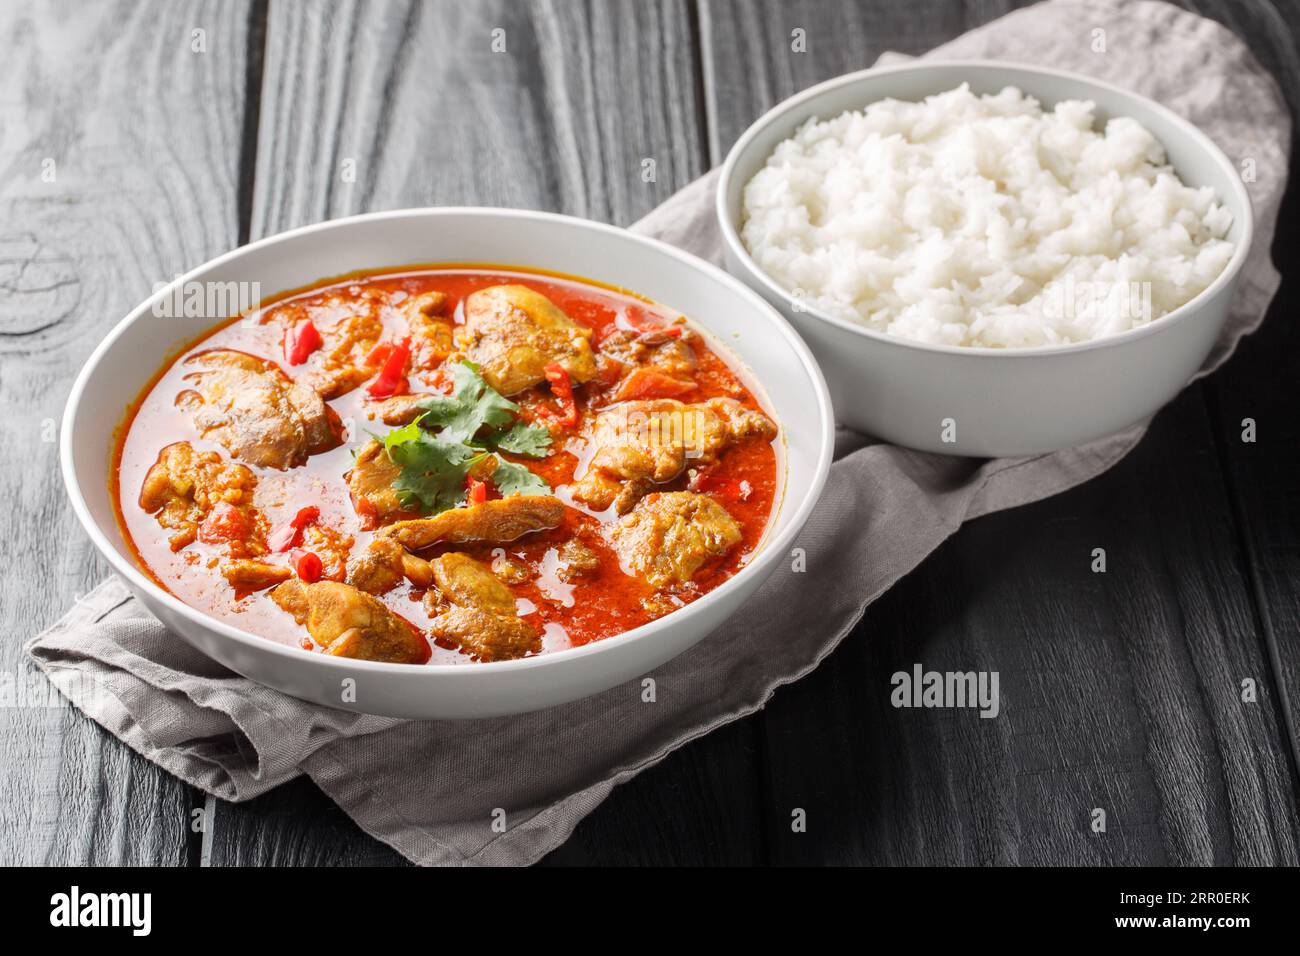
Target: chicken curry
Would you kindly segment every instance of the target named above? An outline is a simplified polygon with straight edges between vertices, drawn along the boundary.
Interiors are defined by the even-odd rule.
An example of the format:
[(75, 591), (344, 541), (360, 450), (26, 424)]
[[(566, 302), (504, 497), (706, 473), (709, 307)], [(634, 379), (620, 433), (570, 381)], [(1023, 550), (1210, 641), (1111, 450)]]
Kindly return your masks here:
[(559, 275), (463, 266), (360, 274), (292, 293), (219, 327), (165, 368), (136, 403), (119, 440), (113, 478), (120, 521), (141, 563), (158, 583), (192, 606), (250, 632), (327, 655), (412, 664), (507, 660), (585, 644), (643, 625), (695, 600), (734, 575), (761, 541), (778, 492), (778, 428), (737, 374), (685, 318), (628, 293)]

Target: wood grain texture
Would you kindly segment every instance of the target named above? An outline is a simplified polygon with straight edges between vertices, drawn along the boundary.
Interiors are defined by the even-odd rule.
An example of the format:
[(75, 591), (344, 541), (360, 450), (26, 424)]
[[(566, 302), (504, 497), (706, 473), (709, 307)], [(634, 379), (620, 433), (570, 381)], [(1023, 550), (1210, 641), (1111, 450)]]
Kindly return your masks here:
[[(516, 205), (630, 223), (719, 159), (747, 124), (780, 99), (826, 77), (869, 65), (885, 49), (917, 53), (1025, 3), (1021, 0), (701, 1), (273, 3), (42, 4), (33, 11), (0, 9), (0, 34), (13, 52), (1, 65), (0, 134), (0, 338), (0, 494), (25, 520), (1, 560), (0, 619), (10, 637), (0, 649), (0, 680), (27, 675), (19, 644), (107, 572), (65, 506), (54, 443), (41, 440), (58, 418), (73, 374), (105, 329), (159, 281), (249, 238), (352, 212), (426, 204)], [(1300, 701), (1300, 523), (1294, 477), (1297, 470), (1295, 280), (1288, 279), (1266, 325), (1221, 372), (1162, 412), (1146, 441), (1112, 472), (1059, 498), (974, 521), (871, 609), (853, 636), (812, 676), (779, 692), (766, 711), (694, 742), (619, 789), (545, 863), (1297, 863), (1296, 701)], [(200, 859), (187, 825), (195, 795), (68, 708), (0, 708), (0, 863), (186, 863)], [(297, 781), (246, 805), (218, 804), (202, 857), (213, 864), (399, 864), (398, 854), (364, 834), (308, 781)], [(991, 721), (964, 711), (897, 710), (889, 705), (890, 675), (919, 661), (936, 670), (998, 669), (1004, 712)], [(1295, 5), (1270, 0), (1182, 2), (1243, 34), (1296, 107), (1300, 91)], [(1284, 271), (1298, 248), (1293, 186), (1275, 250)], [(1092, 547), (1107, 547), (1107, 574), (1088, 570)], [(1239, 701), (1242, 677), (1259, 680), (1259, 702)], [(1089, 831), (1091, 807), (1107, 808), (1107, 833)], [(1243, 417), (1257, 420), (1258, 442), (1240, 442)], [(807, 30), (808, 53), (790, 51), (792, 29)], [(206, 30), (207, 54), (189, 52), (194, 28)], [(793, 809), (807, 812), (807, 833), (790, 831)], [(55, 182), (40, 180), (45, 158), (56, 160)], [(494, 29), (504, 30), (505, 53), (491, 52)], [(643, 160), (655, 159), (655, 181), (641, 180)]]
[[(1015, 9), (1030, 4), (1034, 0), (871, 0), (841, 3), (808, 0), (698, 0), (709, 127), (708, 139), (712, 164), (719, 164), (740, 134), (764, 112), (800, 90), (844, 73), (868, 68), (886, 51), (916, 55)], [(802, 31), (802, 52), (794, 49), (795, 31)]]
[[(268, 26), (251, 222), (253, 237), (314, 221), (369, 210), (421, 205), (476, 204), (541, 208), (619, 223), (631, 223), (705, 170), (690, 13), (680, 0), (623, 3), (392, 3), (272, 4)], [(711, 736), (622, 787), (582, 825), (553, 862), (751, 862), (761, 848), (754, 725), (748, 721)], [(366, 836), (310, 783), (302, 780), (246, 805), (217, 804), (210, 862), (333, 865), (399, 861), (396, 854)], [(642, 181), (645, 159), (654, 159), (654, 181)], [(350, 183), (341, 174), (349, 160), (356, 175)], [(495, 29), (506, 50), (492, 52)]]
[[(546, 209), (621, 224), (640, 217), (704, 170), (688, 17), (683, 0), (604, 2), (437, 2), (287, 4), (271, 6), (252, 232), (262, 235), (326, 218), (403, 206), (474, 204)], [(642, 182), (641, 171), (645, 159), (655, 160), (655, 181)], [(355, 162), (356, 182), (344, 182), (341, 171), (349, 160)]]
[[(1143, 445), (1114, 470), (1080, 489), (1036, 505), (989, 516), (969, 525), (869, 611), (851, 639), (809, 679), (779, 692), (764, 714), (762, 734), (771, 856), (774, 862), (1027, 864), (1294, 863), (1298, 858), (1296, 770), (1287, 746), (1286, 700), (1278, 691), (1267, 636), (1257, 624), (1251, 555), (1242, 549), (1231, 491), (1222, 476), (1218, 427), (1206, 411), (1206, 387), (1200, 384), (1160, 415)], [(827, 77), (869, 65), (883, 50), (922, 51), (1005, 11), (1009, 4), (739, 3), (705, 0), (702, 10), (712, 149), (716, 160), (750, 121), (778, 100)], [(968, 711), (893, 709), (890, 676), (917, 663), (938, 671), (998, 670), (1005, 712), (987, 721)], [(1281, 495), (1259, 503), (1258, 517), (1275, 533), (1287, 523), (1267, 518), (1288, 503)], [(1111, 570), (1095, 576), (1088, 567), (1093, 547), (1106, 547)], [(1262, 687), (1258, 704), (1242, 704), (1239, 683), (1250, 676)], [(1106, 836), (1088, 829), (1095, 806), (1109, 813)], [(808, 53), (791, 51), (790, 30), (806, 30)], [(791, 812), (808, 814), (808, 832), (792, 832)], [(1295, 454), (1279, 457), (1278, 482)], [(1295, 594), (1279, 597), (1294, 615)], [(1278, 398), (1294, 396), (1293, 378)]]
[[(1300, 248), (1300, 189), (1294, 170), (1280, 213), (1274, 260), (1285, 279), (1262, 330), (1242, 343), (1237, 355), (1208, 383), (1207, 395), (1213, 414), (1228, 486), (1232, 493), (1259, 613), (1259, 623), (1273, 660), (1288, 718), (1289, 744), (1300, 765), (1300, 643), (1300, 520), (1300, 422), (1296, 415), (1296, 384), (1300, 379), (1300, 330), (1293, 318), (1300, 307), (1300, 290), (1292, 265)], [(1292, 156), (1300, 155), (1300, 139), (1293, 121), (1300, 113), (1300, 9), (1293, 4), (1257, 3), (1187, 3), (1192, 9), (1219, 20), (1241, 35), (1251, 37), (1254, 56), (1277, 78), (1293, 116)], [(1247, 418), (1256, 424), (1256, 441), (1242, 441)]]
[[(1259, 639), (1203, 400), (1194, 389), (1161, 414), (1144, 443), (1110, 472), (1058, 498), (973, 521), (871, 609), (849, 642), (810, 678), (780, 692), (765, 713), (763, 743), (773, 809), (769, 841), (775, 862), (888, 864), (1295, 864), (1298, 838), (1294, 782), (1266, 656)], [(972, 711), (896, 709), (890, 705), (891, 675), (917, 664), (934, 671), (999, 671), (1002, 714), (983, 720)], [(1258, 704), (1240, 702), (1240, 680), (1252, 676), (1262, 686)], [(787, 823), (792, 806), (808, 811), (809, 833), (792, 834)], [(1090, 813), (1097, 806), (1107, 811), (1107, 833), (1090, 832)], [(1092, 573), (1092, 550), (1106, 548), (1107, 572)]]
[[(160, 282), (232, 246), (237, 240), (236, 179), (244, 93), (247, 5), (145, 2), (94, 5), (55, 3), (0, 6), (0, 36), (9, 52), (0, 62), (0, 216), (0, 407), (0, 494), (13, 517), (0, 561), (1, 680), (28, 682), (32, 671), (21, 645), (109, 571), (76, 523), (59, 478), (56, 429), (74, 374), (105, 332)], [(188, 857), (190, 789), (123, 746), (68, 706), (0, 708), (0, 861), (7, 863), (185, 863)], [(206, 54), (190, 50), (194, 29), (205, 30)]]

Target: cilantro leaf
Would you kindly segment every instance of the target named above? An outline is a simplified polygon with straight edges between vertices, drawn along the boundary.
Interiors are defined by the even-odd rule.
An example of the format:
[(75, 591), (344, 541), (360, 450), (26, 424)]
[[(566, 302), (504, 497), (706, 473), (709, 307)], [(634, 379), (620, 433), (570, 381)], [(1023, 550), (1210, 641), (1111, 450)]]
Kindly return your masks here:
[(524, 465), (508, 461), (498, 457), (498, 465), (491, 479), (497, 490), (503, 497), (522, 494), (551, 495), (551, 489), (547, 483)]
[(509, 428), (492, 439), (493, 446), (502, 451), (530, 458), (544, 458), (548, 454), (552, 441), (550, 432), (546, 427), (518, 420)]
[(409, 442), (418, 440), (422, 431), (419, 427), (419, 423), (424, 416), (420, 416), (406, 425), (391, 431), (382, 439), (386, 449), (391, 451), (394, 446)]
[[(493, 449), (525, 457), (542, 458), (548, 454), (552, 441), (548, 428), (516, 419), (520, 407), (488, 386), (474, 363), (463, 361), (446, 366), (452, 381), (452, 395), (429, 395), (418, 403), (423, 412), (415, 421), (389, 432), (383, 439), (385, 451), (401, 471), (392, 484), (403, 507), (425, 514), (439, 513), (467, 502), (466, 477)], [(502, 496), (552, 493), (548, 484), (525, 466), (493, 455), (496, 465), (491, 481)]]
[(483, 453), (460, 442), (448, 442), (412, 424), (388, 433), (383, 443), (390, 458), (402, 471), (391, 484), (403, 506), (426, 514), (444, 511), (461, 503), (465, 496), (465, 481), (471, 467), (483, 457)]
[(480, 429), (486, 426), (494, 430), (513, 425), (519, 406), (490, 387), (471, 363), (460, 361), (446, 366), (452, 380), (453, 392), (450, 396), (434, 395), (422, 400), (419, 405), (427, 410), (423, 418), (424, 427), (442, 428), (441, 436), (446, 440), (473, 444)]

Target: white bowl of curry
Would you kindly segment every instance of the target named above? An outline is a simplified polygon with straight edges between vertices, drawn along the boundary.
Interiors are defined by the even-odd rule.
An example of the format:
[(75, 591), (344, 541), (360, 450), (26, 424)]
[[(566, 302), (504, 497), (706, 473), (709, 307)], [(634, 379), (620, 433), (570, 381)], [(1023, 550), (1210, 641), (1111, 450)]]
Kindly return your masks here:
[(683, 252), (616, 228), (556, 215), (496, 209), (421, 209), (366, 215), (299, 229), (243, 247), (178, 278), (129, 314), (97, 348), (73, 386), (61, 432), (63, 473), (75, 509), (92, 540), (138, 597), (176, 634), (240, 674), (302, 698), (354, 711), (424, 719), (470, 718), (524, 712), (581, 698), (646, 673), (702, 639), (740, 606), (788, 551), (826, 481), (834, 429), (826, 386), (806, 346), (770, 305), (725, 273)]

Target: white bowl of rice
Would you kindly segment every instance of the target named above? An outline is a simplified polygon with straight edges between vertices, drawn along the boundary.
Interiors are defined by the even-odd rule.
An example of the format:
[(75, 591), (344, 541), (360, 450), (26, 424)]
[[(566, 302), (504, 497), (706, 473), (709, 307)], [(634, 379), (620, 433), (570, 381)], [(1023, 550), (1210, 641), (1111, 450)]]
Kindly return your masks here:
[(1233, 164), (1209, 138), (1163, 106), (1086, 76), (999, 62), (936, 62), (865, 71), (823, 83), (778, 105), (747, 130), (724, 162), (716, 201), (728, 268), (779, 307), (813, 348), (830, 386), (839, 422), (907, 447), (957, 455), (1022, 456), (1073, 446), (1113, 433), (1151, 415), (1180, 390), (1200, 367), (1221, 330), (1251, 238), (1251, 203)]

